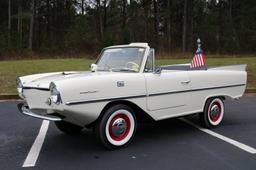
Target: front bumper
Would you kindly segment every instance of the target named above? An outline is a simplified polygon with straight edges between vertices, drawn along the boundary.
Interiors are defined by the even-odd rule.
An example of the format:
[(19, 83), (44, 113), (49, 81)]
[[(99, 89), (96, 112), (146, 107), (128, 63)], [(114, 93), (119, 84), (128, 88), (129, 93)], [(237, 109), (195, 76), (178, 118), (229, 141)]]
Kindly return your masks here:
[(20, 112), (24, 114), (25, 115), (27, 115), (35, 118), (47, 120), (52, 121), (62, 121), (63, 118), (53, 115), (42, 115), (34, 113), (31, 111), (26, 103), (19, 103), (17, 106)]

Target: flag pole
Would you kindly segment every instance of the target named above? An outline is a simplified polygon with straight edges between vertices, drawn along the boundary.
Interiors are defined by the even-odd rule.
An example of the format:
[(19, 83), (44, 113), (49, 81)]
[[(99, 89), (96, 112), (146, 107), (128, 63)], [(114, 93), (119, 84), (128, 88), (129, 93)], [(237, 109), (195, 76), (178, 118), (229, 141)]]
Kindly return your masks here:
[(196, 52), (200, 52), (201, 50), (201, 41), (199, 37), (197, 40), (197, 45), (198, 47)]

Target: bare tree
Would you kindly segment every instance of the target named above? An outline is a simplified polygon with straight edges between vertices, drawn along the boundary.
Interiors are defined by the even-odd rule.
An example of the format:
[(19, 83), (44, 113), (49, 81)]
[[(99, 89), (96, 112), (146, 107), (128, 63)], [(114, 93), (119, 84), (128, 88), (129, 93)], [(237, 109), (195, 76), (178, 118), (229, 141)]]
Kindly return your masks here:
[(104, 15), (103, 22), (103, 26), (104, 34), (106, 32), (107, 28), (107, 9), (108, 3), (107, 5), (107, 0), (104, 0), (103, 5), (104, 3)]
[(97, 17), (97, 21), (95, 21), (99, 23), (97, 23), (98, 27), (98, 33), (97, 33), (99, 36), (99, 40), (101, 41), (103, 37), (103, 26), (102, 21), (101, 6), (101, 0), (96, 0), (97, 15), (96, 13)]
[(83, 16), (84, 14), (84, 0), (81, 0), (81, 12)]
[(31, 12), (30, 23), (29, 38), (29, 49), (32, 50), (33, 44), (33, 34), (34, 24), (34, 20), (35, 6), (35, 0), (32, 0), (31, 7)]
[(167, 0), (167, 15), (166, 19), (167, 25), (166, 31), (167, 37), (167, 50), (170, 54), (171, 48), (171, 0)]
[(50, 34), (50, 24), (51, 26), (50, 19), (50, 14), (51, 16), (50, 7), (50, 0), (47, 0), (46, 2), (46, 6), (47, 10), (45, 11), (47, 11), (46, 20), (47, 22), (46, 27), (46, 31), (49, 36)]
[(22, 0), (19, 0), (18, 7), (18, 20), (17, 27), (17, 31), (19, 35), (19, 45), (21, 48), (22, 44), (22, 37), (23, 39), (22, 34), (22, 29), (23, 25), (22, 27), (23, 23), (22, 12)]
[(8, 3), (8, 47), (12, 46), (11, 45), (11, 0), (9, 0)]
[(183, 25), (182, 40), (182, 51), (183, 53), (186, 52), (186, 40), (187, 36), (186, 38), (187, 26), (187, 0), (184, 0), (184, 10), (183, 15), (184, 13), (183, 20)]
[(218, 5), (218, 28), (216, 37), (217, 41), (217, 53), (220, 54), (222, 53), (222, 40), (223, 36), (222, 38), (223, 34), (223, 0), (219, 0)]
[(158, 40), (159, 26), (159, 16), (158, 1), (157, 0), (153, 0), (154, 14), (154, 23), (155, 37), (155, 43), (158, 44)]
[(127, 5), (127, 1), (125, 0), (123, 0), (122, 5), (122, 28), (124, 29), (126, 26), (127, 14), (127, 10), (126, 5), (127, 7), (126, 3)]
[[(229, 0), (229, 16), (230, 24), (232, 32), (232, 40), (233, 42), (236, 47), (236, 49), (235, 47), (236, 51), (239, 51), (240, 47), (238, 39), (236, 30), (234, 26), (233, 15), (233, 0)], [(232, 52), (234, 52), (233, 49)]]

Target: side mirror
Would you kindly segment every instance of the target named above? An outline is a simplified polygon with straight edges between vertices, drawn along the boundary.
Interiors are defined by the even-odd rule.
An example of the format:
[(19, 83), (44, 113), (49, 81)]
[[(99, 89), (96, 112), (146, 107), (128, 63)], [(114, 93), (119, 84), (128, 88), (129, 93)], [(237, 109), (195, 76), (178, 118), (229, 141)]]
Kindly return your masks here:
[(96, 72), (97, 70), (97, 65), (95, 64), (91, 64), (90, 68), (92, 72)]
[(160, 68), (162, 67), (156, 67), (154, 71), (155, 74), (161, 74), (162, 69)]

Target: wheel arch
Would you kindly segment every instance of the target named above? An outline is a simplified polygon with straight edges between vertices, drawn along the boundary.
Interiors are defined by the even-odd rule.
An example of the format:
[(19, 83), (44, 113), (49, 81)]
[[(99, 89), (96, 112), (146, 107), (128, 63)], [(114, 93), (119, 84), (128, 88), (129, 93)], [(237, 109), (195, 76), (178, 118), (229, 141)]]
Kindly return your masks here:
[(230, 96), (226, 95), (210, 95), (212, 96), (207, 96), (204, 101), (203, 106), (203, 111), (204, 109), (206, 104), (209, 99), (215, 98), (219, 98), (223, 100), (223, 101), (227, 99), (228, 98), (232, 98)]
[(106, 105), (102, 110), (100, 114), (96, 120), (92, 123), (89, 125), (87, 126), (91, 126), (94, 125), (97, 121), (101, 119), (105, 112), (111, 107), (118, 104), (122, 104), (128, 106), (133, 110), (135, 115), (138, 122), (143, 122), (154, 121), (154, 120), (149, 114), (136, 104), (130, 101), (126, 100), (114, 100), (116, 101), (112, 101), (107, 104)]

